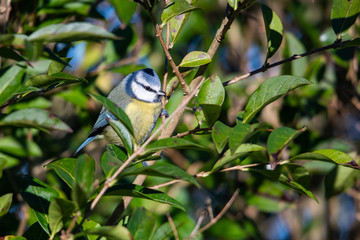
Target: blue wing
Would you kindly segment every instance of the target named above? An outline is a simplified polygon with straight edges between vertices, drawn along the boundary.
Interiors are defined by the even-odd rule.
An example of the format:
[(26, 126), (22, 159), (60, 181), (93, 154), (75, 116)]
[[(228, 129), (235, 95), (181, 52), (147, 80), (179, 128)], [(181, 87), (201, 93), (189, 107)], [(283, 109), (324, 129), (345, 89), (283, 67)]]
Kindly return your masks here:
[(90, 133), (88, 138), (84, 141), (76, 151), (74, 155), (75, 156), (76, 156), (78, 152), (82, 150), (86, 145), (95, 140), (99, 138), (99, 135), (101, 135), (102, 129), (106, 127), (108, 125), (108, 121), (105, 119), (110, 117), (115, 120), (116, 120), (116, 117), (112, 114), (106, 110), (99, 115), (99, 116), (93, 128)]

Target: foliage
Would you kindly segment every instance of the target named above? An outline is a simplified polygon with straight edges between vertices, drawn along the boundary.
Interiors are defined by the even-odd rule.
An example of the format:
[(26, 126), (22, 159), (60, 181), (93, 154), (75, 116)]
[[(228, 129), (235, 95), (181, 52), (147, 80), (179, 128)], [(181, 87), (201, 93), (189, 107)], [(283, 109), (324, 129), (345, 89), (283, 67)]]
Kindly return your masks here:
[[(0, 104), (2, 112), (0, 118), (0, 234), (7, 239), (215, 239), (291, 239), (291, 235), (307, 238), (320, 229), (323, 234), (340, 234), (359, 236), (359, 230), (354, 228), (359, 208), (359, 127), (360, 111), (359, 64), (360, 2), (355, 0), (314, 3), (304, 1), (262, 2), (251, 0), (236, 0), (203, 2), (198, 0), (150, 1), (109, 0), (97, 1), (83, 0), (71, 1), (65, 0), (31, 1), (19, 0), (0, 6), (6, 18), (0, 26)], [(151, 137), (141, 147), (133, 143), (134, 128), (125, 112), (104, 96), (127, 74), (146, 67), (153, 67), (162, 79), (167, 97), (164, 106), (171, 116), (160, 118)], [(98, 142), (91, 143), (80, 156), (74, 156), (74, 152), (90, 131), (102, 105), (120, 121), (107, 120), (125, 144), (123, 148)], [(327, 232), (316, 221), (326, 222)], [(341, 219), (345, 216), (347, 221), (332, 222), (332, 218)]]

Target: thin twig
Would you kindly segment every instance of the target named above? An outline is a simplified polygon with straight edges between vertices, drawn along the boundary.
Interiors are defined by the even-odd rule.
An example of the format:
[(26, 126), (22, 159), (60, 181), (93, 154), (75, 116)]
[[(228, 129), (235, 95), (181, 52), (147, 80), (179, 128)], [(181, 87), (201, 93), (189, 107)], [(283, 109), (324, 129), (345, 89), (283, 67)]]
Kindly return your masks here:
[(170, 213), (165, 214), (167, 215), (167, 218), (169, 222), (171, 227), (174, 234), (175, 240), (179, 240), (179, 236), (175, 225), (173, 220), (170, 214)]
[(263, 163), (253, 163), (255, 164), (239, 165), (228, 168), (220, 170), (220, 172), (224, 172), (238, 170), (243, 170), (247, 168), (257, 166), (265, 164)]
[(208, 197), (206, 200), (207, 211), (208, 211), (210, 219), (211, 221), (214, 217), (212, 207), (212, 203), (211, 198)]
[[(230, 199), (226, 204), (224, 207), (216, 217), (211, 220), (210, 221), (210, 222), (198, 230), (197, 233), (200, 233), (206, 230), (216, 223), (227, 211), (230, 207), (236, 198), (239, 192), (239, 188), (237, 188)], [(195, 236), (194, 234), (193, 236)]]
[(190, 134), (196, 133), (199, 132), (211, 131), (212, 129), (212, 127), (208, 128), (196, 128), (185, 132), (179, 133), (175, 136), (173, 137), (180, 138), (181, 138)]
[(241, 80), (245, 79), (258, 73), (267, 71), (269, 69), (283, 64), (289, 62), (293, 61), (312, 54), (330, 49), (335, 49), (341, 47), (348, 42), (352, 41), (350, 40), (346, 40), (348, 41), (337, 41), (329, 45), (323, 47), (317, 48), (307, 52), (300, 54), (296, 54), (286, 59), (270, 64), (265, 65), (257, 69), (245, 74), (238, 76), (233, 79), (223, 83), (223, 86), (228, 86), (232, 84), (236, 83)]
[(162, 30), (156, 22), (151, 10), (151, 7), (149, 6), (147, 1), (145, 1), (143, 5), (148, 12), (148, 13), (153, 24), (155, 28), (156, 34), (156, 36), (159, 40), (165, 54), (175, 74), (179, 80), (183, 88), (184, 95), (187, 95), (190, 91), (189, 87), (185, 82), (177, 66), (174, 62), (173, 59), (161, 34)]
[(158, 189), (162, 187), (174, 184), (183, 181), (181, 180), (176, 179), (174, 180), (160, 184), (152, 186), (153, 187), (149, 187), (149, 188), (154, 189)]
[(189, 239), (193, 238), (198, 231), (205, 217), (206, 213), (205, 211), (202, 211), (198, 219), (197, 223), (194, 228), (190, 235), (187, 239)]

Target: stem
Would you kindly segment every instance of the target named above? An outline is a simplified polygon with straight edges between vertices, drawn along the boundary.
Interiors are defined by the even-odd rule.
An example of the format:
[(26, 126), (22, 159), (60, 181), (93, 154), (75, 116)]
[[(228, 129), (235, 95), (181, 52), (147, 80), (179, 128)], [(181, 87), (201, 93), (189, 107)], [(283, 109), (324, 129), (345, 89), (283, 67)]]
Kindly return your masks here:
[(348, 40), (346, 41), (337, 41), (332, 44), (323, 47), (317, 48), (307, 52), (300, 54), (295, 54), (292, 56), (286, 59), (270, 64), (265, 65), (257, 69), (243, 75), (235, 77), (234, 79), (228, 81), (223, 83), (224, 88), (225, 87), (238, 82), (239, 81), (245, 79), (258, 73), (267, 71), (269, 69), (283, 64), (312, 54), (330, 49), (334, 49), (338, 48), (351, 41), (352, 40)]

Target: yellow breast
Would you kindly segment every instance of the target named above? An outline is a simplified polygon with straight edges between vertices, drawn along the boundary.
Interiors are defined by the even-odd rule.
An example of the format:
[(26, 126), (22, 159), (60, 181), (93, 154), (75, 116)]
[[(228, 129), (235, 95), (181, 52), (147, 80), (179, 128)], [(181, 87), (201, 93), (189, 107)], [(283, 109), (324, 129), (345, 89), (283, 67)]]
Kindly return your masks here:
[(134, 133), (136, 142), (140, 144), (147, 138), (153, 129), (160, 114), (161, 110), (161, 103), (148, 103), (134, 99), (126, 108), (125, 111), (129, 117), (134, 129)]

